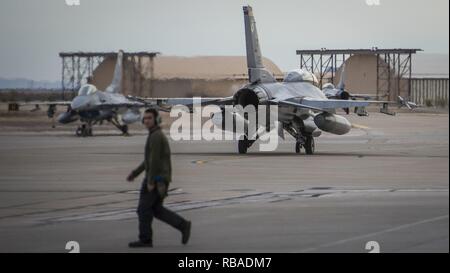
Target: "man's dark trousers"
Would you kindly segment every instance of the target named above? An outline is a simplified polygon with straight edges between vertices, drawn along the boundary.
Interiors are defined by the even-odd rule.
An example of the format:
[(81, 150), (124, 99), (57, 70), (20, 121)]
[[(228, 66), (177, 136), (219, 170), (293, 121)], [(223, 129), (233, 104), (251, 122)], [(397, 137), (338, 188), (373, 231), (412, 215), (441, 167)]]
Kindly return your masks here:
[[(187, 221), (183, 218), (177, 214), (167, 209), (163, 205), (163, 201), (155, 187), (150, 193), (147, 187), (147, 180), (145, 177), (141, 186), (139, 203), (137, 211), (139, 222), (139, 237), (140, 241), (145, 242), (152, 242), (152, 221), (154, 217), (164, 222), (181, 231), (185, 228)], [(164, 183), (162, 182), (156, 182), (159, 183)]]

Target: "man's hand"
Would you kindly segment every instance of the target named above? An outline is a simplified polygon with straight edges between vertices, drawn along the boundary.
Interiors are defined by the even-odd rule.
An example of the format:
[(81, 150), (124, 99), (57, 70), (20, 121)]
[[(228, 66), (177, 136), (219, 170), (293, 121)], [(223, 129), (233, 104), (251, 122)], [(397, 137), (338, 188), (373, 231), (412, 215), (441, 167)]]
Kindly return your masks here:
[(158, 176), (154, 176), (154, 181), (157, 182), (162, 182), (163, 180), (163, 178), (161, 176), (157, 175)]
[(129, 174), (126, 179), (128, 182), (133, 182), (135, 178), (135, 177), (133, 173), (133, 172)]

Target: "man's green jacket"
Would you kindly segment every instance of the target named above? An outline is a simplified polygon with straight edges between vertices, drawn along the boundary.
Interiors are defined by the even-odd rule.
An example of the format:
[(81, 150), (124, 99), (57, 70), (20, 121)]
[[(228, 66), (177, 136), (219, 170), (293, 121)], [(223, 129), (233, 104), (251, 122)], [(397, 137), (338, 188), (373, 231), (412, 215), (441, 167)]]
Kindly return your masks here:
[(171, 163), (171, 153), (168, 141), (166, 137), (162, 131), (159, 126), (158, 126), (150, 130), (146, 143), (144, 152), (145, 154), (144, 160), (133, 172), (133, 176), (136, 177), (140, 174), (145, 170), (145, 174), (149, 185), (153, 185), (160, 180), (166, 183), (166, 187), (171, 181), (172, 172)]

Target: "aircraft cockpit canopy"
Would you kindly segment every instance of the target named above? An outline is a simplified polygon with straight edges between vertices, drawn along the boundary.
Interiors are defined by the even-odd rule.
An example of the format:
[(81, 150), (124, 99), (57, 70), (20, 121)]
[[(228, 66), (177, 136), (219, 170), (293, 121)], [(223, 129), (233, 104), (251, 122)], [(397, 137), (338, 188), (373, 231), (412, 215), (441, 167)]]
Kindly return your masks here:
[(308, 71), (301, 69), (296, 69), (291, 71), (286, 74), (283, 80), (285, 82), (308, 82), (316, 86), (318, 86), (318, 81), (316, 76), (312, 73)]
[(81, 86), (81, 88), (79, 90), (78, 95), (81, 96), (86, 95), (90, 95), (96, 92), (97, 90), (97, 89), (94, 85), (88, 84)]

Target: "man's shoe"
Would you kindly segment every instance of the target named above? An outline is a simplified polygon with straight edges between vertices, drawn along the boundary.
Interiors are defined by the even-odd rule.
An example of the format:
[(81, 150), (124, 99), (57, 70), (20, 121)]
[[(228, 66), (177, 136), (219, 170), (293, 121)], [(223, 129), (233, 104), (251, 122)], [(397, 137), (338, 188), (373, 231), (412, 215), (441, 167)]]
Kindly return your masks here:
[(143, 241), (133, 241), (135, 242), (131, 242), (127, 245), (131, 248), (136, 248), (149, 247), (149, 248), (153, 247), (153, 245), (151, 241), (147, 242)]
[(189, 221), (188, 220), (183, 230), (182, 231), (182, 244), (184, 245), (188, 243), (190, 237), (191, 227), (191, 222)]

